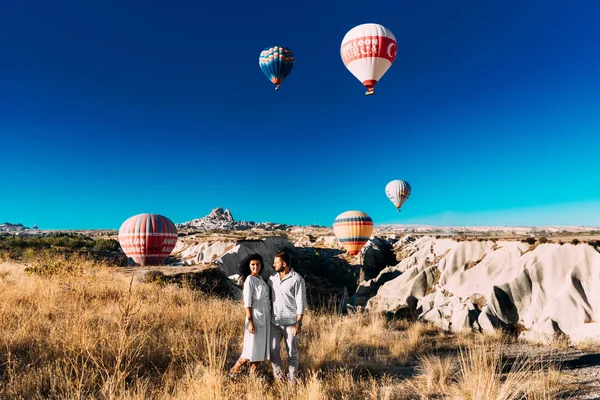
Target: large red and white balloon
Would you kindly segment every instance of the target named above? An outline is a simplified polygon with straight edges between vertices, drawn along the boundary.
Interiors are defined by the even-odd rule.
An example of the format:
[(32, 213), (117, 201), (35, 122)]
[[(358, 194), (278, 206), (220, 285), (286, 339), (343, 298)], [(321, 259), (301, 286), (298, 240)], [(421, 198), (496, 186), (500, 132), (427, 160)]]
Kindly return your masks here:
[(177, 242), (178, 235), (176, 225), (169, 219), (161, 215), (144, 213), (133, 216), (124, 221), (119, 230), (118, 237), (121, 247), (125, 254), (138, 264), (142, 266), (149, 265), (161, 265), (171, 253)]
[(390, 30), (379, 24), (371, 23), (367, 23), (356, 26), (346, 33), (342, 41), (340, 52), (345, 66), (367, 89), (366, 95), (374, 94), (374, 87), (391, 66), (396, 57), (397, 51), (397, 42), (394, 36)]

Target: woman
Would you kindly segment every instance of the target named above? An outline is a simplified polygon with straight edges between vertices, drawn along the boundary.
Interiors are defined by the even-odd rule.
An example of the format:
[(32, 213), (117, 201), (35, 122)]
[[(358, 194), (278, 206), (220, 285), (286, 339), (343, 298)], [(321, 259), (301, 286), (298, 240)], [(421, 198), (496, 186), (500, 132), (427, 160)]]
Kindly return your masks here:
[(271, 310), (269, 295), (270, 288), (260, 275), (263, 265), (263, 258), (258, 254), (252, 254), (245, 258), (240, 267), (240, 275), (244, 283), (243, 294), (243, 301), (246, 312), (245, 329), (243, 348), (242, 353), (236, 363), (230, 370), (230, 374), (233, 378), (238, 375), (242, 366), (250, 361), (250, 373), (254, 374), (260, 362), (269, 359), (270, 320)]

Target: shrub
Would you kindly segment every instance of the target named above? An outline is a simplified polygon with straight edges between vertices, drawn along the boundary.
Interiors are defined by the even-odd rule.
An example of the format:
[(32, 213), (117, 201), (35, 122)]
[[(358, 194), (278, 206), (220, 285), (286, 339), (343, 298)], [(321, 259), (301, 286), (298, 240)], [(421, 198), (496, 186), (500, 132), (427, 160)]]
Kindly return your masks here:
[(540, 237), (539, 239), (539, 243), (542, 244), (549, 242), (547, 241), (549, 240), (545, 237)]
[(528, 237), (528, 238), (521, 240), (521, 241), (526, 243), (530, 245), (534, 245), (536, 243), (536, 239), (533, 237)]
[(32, 265), (28, 266), (24, 269), (25, 273), (43, 276), (62, 275), (75, 275), (80, 274), (83, 270), (82, 264), (85, 262), (83, 257), (58, 255), (53, 253), (47, 252), (32, 262)]
[(93, 249), (97, 251), (119, 251), (120, 247), (120, 245), (118, 241), (114, 239), (98, 239), (95, 243)]
[(581, 242), (576, 238), (575, 238), (573, 239), (572, 239), (570, 243), (573, 245), (577, 245)]

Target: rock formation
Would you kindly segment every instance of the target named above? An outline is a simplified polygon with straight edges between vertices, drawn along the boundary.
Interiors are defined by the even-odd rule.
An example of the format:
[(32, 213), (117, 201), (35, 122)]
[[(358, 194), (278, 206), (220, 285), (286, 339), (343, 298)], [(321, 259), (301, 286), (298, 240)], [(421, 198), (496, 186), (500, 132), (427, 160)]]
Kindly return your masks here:
[(496, 328), (520, 332), (522, 336), (538, 340), (549, 340), (558, 335), (567, 335), (573, 342), (588, 338), (600, 340), (600, 273), (600, 254), (598, 248), (585, 243), (577, 244), (536, 243), (532, 245), (522, 242), (481, 240), (457, 241), (426, 236), (402, 247), (407, 255), (398, 265), (384, 269), (377, 277), (361, 284), (354, 299), (356, 305), (363, 305), (367, 296), (366, 310), (402, 316), (410, 316), (434, 323), (443, 328), (451, 330), (492, 330)]
[(177, 229), (183, 231), (187, 230), (204, 231), (212, 230), (212, 231), (235, 230), (242, 231), (252, 229), (261, 229), (270, 231), (275, 230), (284, 230), (290, 227), (289, 225), (273, 223), (272, 222), (256, 223), (253, 221), (235, 221), (229, 209), (224, 209), (220, 207), (214, 209), (207, 216), (182, 223), (176, 225)]

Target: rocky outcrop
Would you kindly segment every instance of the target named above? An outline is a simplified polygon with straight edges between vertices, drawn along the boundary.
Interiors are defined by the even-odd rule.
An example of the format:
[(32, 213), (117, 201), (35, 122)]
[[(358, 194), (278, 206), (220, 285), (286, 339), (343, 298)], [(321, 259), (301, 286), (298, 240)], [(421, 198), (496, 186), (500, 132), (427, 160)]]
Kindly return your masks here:
[(296, 233), (296, 238), (294, 242), (294, 247), (312, 247), (331, 248), (343, 250), (343, 246), (339, 243), (335, 235), (319, 236), (308, 233), (304, 234), (298, 234), (297, 231), (291, 233)]
[(363, 268), (368, 272), (365, 275), (365, 279), (370, 279), (376, 276), (384, 268), (390, 265), (395, 265), (397, 262), (396, 258), (392, 250), (395, 240), (391, 239), (386, 239), (378, 237), (372, 237), (361, 250)]
[[(393, 280), (398, 277), (405, 271), (410, 269), (412, 273), (419, 272), (430, 265), (434, 257), (431, 254), (430, 242), (432, 244), (432, 238), (427, 237), (416, 240), (409, 236), (398, 241), (393, 244), (393, 254), (403, 254), (404, 257), (401, 262), (393, 266), (388, 266), (382, 269), (376, 277), (360, 282), (355, 294), (350, 299), (350, 305), (355, 306), (365, 306), (368, 300), (377, 294), (381, 286), (388, 282)], [(380, 301), (393, 303), (385, 306), (386, 309), (400, 309), (402, 304), (406, 305), (405, 300), (398, 301), (402, 296), (397, 295), (396, 289), (392, 286), (388, 286), (380, 295), (374, 302)], [(407, 279), (409, 275), (404, 275), (403, 279)], [(389, 295), (384, 291), (389, 289)]]
[(215, 262), (226, 274), (231, 275), (239, 273), (239, 266), (244, 258), (250, 254), (257, 253), (263, 257), (264, 265), (261, 275), (267, 279), (274, 272), (273, 265), (274, 256), (277, 252), (286, 250), (293, 251), (294, 247), (286, 238), (280, 237), (270, 237), (260, 240), (238, 240), (229, 251), (216, 259)]
[(376, 278), (361, 285), (357, 293), (373, 293), (373, 286), (378, 286), (374, 295), (368, 299), (365, 309), (400, 316), (410, 316), (434, 323), (443, 328), (451, 330), (491, 330), (499, 328), (519, 333), (523, 336), (537, 340), (549, 340), (558, 335), (565, 335), (575, 342), (588, 338), (600, 340), (600, 275), (600, 254), (595, 247), (585, 244), (530, 244), (513, 241), (492, 241), (484, 240), (462, 241), (424, 237), (411, 244), (413, 253), (394, 267), (387, 268)]
[(253, 221), (235, 221), (229, 209), (222, 210), (224, 209), (220, 207), (214, 209), (207, 216), (178, 224), (176, 224), (177, 229), (181, 231), (191, 230), (202, 231), (211, 231), (236, 230), (241, 231), (253, 229), (260, 229), (269, 231), (280, 230), (284, 230), (290, 227), (289, 225), (268, 222), (262, 223), (256, 223)]

